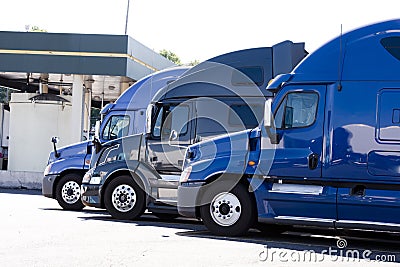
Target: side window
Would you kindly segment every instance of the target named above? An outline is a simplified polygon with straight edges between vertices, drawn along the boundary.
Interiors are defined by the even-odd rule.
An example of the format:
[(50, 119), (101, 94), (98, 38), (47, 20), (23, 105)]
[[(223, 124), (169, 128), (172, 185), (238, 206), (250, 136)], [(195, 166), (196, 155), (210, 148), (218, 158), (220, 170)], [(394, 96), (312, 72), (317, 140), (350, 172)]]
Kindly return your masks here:
[(172, 105), (170, 106), (164, 106), (160, 109), (156, 119), (155, 124), (153, 130), (153, 137), (162, 137), (162, 139), (168, 139), (173, 131), (175, 131), (179, 137), (180, 136), (185, 134), (188, 132), (189, 110), (189, 106), (185, 105), (180, 105), (176, 106)]
[(257, 119), (257, 117), (261, 118), (263, 114), (263, 106), (261, 105), (254, 105), (250, 106), (245, 104), (238, 104), (234, 105), (231, 105), (230, 108), (229, 113), (229, 117), (228, 121), (230, 125), (239, 126), (243, 124), (247, 129), (251, 129), (257, 127), (259, 123)]
[(186, 105), (180, 105), (176, 106), (170, 106), (168, 111), (166, 112), (165, 121), (162, 128), (162, 138), (164, 139), (168, 139), (173, 131), (175, 131), (179, 137), (180, 136), (186, 134), (188, 130), (189, 111), (189, 107)]
[(394, 37), (388, 37), (384, 38), (380, 41), (382, 46), (394, 57), (398, 60), (400, 60), (400, 37), (396, 36), (392, 36)]
[(275, 125), (277, 129), (285, 129), (300, 128), (309, 126), (313, 124), (316, 118), (316, 115), (318, 103), (318, 93), (312, 93), (296, 92), (294, 93), (289, 93), (281, 103), (275, 114)]
[(155, 122), (152, 133), (153, 137), (160, 137), (161, 133), (161, 128), (163, 120), (164, 114), (164, 107), (161, 107), (159, 110), (157, 117), (155, 121)]
[(231, 79), (232, 85), (239, 86), (248, 85), (252, 82), (259, 86), (263, 84), (264, 82), (264, 71), (262, 67), (260, 66), (254, 66), (252, 67), (240, 67), (235, 70), (233, 70)]
[(285, 108), (286, 106), (287, 98), (286, 96), (280, 105), (274, 117), (275, 119), (275, 127), (278, 129), (282, 129), (283, 121), (283, 117)]
[(123, 115), (120, 115), (116, 116), (111, 116), (103, 130), (102, 135), (102, 139), (106, 140), (110, 140), (122, 137), (128, 135), (129, 123), (129, 116)]

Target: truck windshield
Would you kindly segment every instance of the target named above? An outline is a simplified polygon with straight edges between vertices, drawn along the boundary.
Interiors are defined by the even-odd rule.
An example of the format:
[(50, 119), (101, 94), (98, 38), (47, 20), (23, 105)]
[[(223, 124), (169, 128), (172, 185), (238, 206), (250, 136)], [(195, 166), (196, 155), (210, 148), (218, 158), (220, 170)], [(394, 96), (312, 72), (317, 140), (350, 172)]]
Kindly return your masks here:
[(110, 140), (122, 137), (127, 135), (128, 134), (129, 122), (129, 116), (125, 115), (118, 115), (110, 117), (103, 131), (101, 136), (103, 140)]

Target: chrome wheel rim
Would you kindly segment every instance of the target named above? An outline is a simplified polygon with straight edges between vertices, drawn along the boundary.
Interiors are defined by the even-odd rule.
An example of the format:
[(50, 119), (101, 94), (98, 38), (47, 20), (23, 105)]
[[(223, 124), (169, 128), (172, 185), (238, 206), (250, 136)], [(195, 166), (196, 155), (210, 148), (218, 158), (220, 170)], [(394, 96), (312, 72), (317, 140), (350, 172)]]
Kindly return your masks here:
[(80, 198), (81, 195), (80, 190), (80, 186), (77, 182), (73, 181), (67, 181), (63, 186), (61, 190), (61, 195), (63, 200), (68, 204), (73, 204), (77, 202)]
[(113, 190), (112, 197), (112, 203), (115, 209), (119, 211), (120, 212), (127, 212), (133, 209), (136, 203), (136, 193), (132, 186), (125, 184), (123, 184), (118, 186)]
[(211, 216), (215, 223), (221, 226), (231, 226), (236, 223), (239, 219), (241, 214), (241, 204), (238, 198), (234, 194), (226, 192), (223, 192), (214, 197), (210, 205), (210, 212)]

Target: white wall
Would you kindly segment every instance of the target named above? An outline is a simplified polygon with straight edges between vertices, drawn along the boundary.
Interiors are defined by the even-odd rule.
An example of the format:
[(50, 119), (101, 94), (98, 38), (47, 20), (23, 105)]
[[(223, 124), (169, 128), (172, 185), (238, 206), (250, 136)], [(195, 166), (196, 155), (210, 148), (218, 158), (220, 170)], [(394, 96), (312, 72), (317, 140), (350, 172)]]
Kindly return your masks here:
[[(49, 154), (53, 149), (51, 138), (56, 135), (61, 139), (57, 147), (68, 145), (72, 143), (71, 132), (71, 114), (72, 108), (71, 103), (64, 103), (52, 101), (43, 101), (33, 102), (29, 99), (37, 94), (21, 93), (14, 93), (11, 97), (10, 105), (9, 146), (8, 169), (11, 171), (20, 171), (43, 172), (47, 164)], [(62, 97), (71, 101), (71, 97), (67, 96)]]

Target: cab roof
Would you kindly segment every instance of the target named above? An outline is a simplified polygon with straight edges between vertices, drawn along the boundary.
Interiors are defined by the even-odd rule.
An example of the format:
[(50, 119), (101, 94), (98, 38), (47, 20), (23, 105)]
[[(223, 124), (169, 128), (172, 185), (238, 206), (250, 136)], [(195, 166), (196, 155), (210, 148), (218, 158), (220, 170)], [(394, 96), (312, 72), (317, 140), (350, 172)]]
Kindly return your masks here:
[(324, 45), (304, 59), (293, 71), (292, 81), (336, 81), (340, 80), (345, 81), (374, 80), (400, 80), (400, 19), (395, 19), (378, 23), (359, 28), (337, 37)]

